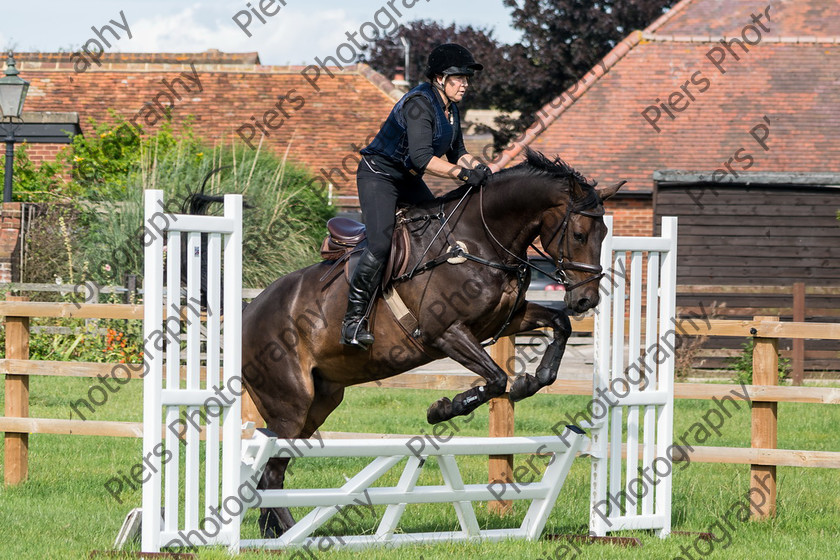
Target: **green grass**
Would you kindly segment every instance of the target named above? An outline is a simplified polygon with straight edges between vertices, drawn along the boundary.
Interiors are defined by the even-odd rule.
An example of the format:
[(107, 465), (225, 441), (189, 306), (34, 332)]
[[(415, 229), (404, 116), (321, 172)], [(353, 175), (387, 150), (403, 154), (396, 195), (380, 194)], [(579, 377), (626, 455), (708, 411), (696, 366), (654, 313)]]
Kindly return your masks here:
[[(102, 488), (108, 479), (140, 461), (142, 441), (135, 439), (33, 435), (30, 439), (30, 481), (18, 487), (0, 489), (0, 559), (45, 559), (86, 558), (91, 550), (109, 550), (124, 517), (131, 508), (140, 506), (140, 489), (122, 492), (120, 504)], [(778, 517), (766, 522), (741, 522), (729, 514), (733, 530), (720, 523), (732, 506), (745, 501), (748, 484), (748, 465), (677, 464), (674, 477), (673, 530), (715, 532), (719, 540), (708, 557), (750, 559), (835, 559), (840, 538), (840, 472), (831, 469), (779, 468)], [(579, 552), (553, 541), (457, 544), (350, 552), (333, 549), (316, 555), (320, 559), (415, 559), (520, 558), (539, 560), (550, 558), (688, 558), (679, 548), (693, 545), (695, 537), (675, 536), (663, 541), (645, 532), (621, 534), (642, 537), (643, 549), (623, 549), (607, 545), (579, 545)], [(430, 432), (425, 420), (425, 407), (441, 395), (427, 390), (349, 389), (346, 400), (321, 429), (336, 431), (411, 433)], [(836, 425), (840, 422), (840, 406), (779, 404), (779, 448), (839, 451)], [(589, 461), (580, 458), (574, 465), (548, 523), (546, 533), (585, 533), (588, 523)], [(516, 405), (517, 435), (549, 435), (551, 425), (586, 406), (587, 398), (540, 395)], [(70, 418), (70, 403), (86, 395), (91, 380), (33, 377), (31, 383), (31, 417)], [(289, 488), (341, 483), (365, 464), (363, 459), (298, 461), (289, 480)], [(142, 392), (140, 382), (128, 383), (88, 419), (141, 421)], [(409, 505), (402, 520), (411, 531), (457, 529), (457, 519), (450, 505)], [(743, 404), (723, 426), (721, 436), (713, 435), (704, 445), (749, 447), (749, 410)], [(676, 406), (675, 437), (684, 434), (709, 408), (711, 401), (678, 400)], [(527, 502), (517, 502), (512, 517), (499, 518), (487, 511), (485, 503), (474, 505), (482, 528), (519, 525)], [(470, 421), (454, 419), (459, 435), (487, 435), (488, 407), (481, 407)], [(487, 482), (487, 459), (478, 457), (458, 460), (466, 482)], [(440, 484), (438, 466), (430, 461), (419, 484)], [(244, 538), (257, 538), (256, 512), (248, 512), (243, 528)], [(359, 522), (358, 529), (370, 532), (376, 525), (369, 512)], [(227, 558), (224, 549), (198, 551), (201, 558)], [(400, 475), (398, 467), (381, 481), (393, 485)], [(249, 553), (242, 558), (277, 557)], [(692, 558), (707, 557), (692, 549)], [(524, 464), (526, 457), (517, 457), (516, 465)], [(280, 557), (303, 558), (290, 552)]]

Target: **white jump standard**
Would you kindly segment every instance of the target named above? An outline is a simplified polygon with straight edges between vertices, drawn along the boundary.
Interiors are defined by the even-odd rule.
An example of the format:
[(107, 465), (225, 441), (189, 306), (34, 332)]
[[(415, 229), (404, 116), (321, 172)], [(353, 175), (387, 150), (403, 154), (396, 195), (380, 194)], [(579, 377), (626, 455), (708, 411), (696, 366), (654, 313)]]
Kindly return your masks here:
[[(662, 238), (606, 237), (602, 254), (605, 294), (598, 309), (593, 401), (606, 391), (614, 395), (601, 413), (593, 414), (592, 442), (575, 426), (545, 437), (456, 438), (416, 452), (410, 438), (335, 440), (285, 440), (259, 429), (250, 439), (241, 439), (241, 289), (242, 197), (226, 194), (224, 217), (189, 216), (164, 213), (162, 191), (146, 191), (145, 307), (144, 324), (145, 340), (165, 338), (167, 344), (146, 344), (144, 389), (144, 460), (148, 477), (143, 484), (142, 551), (152, 553), (167, 547), (221, 545), (236, 553), (243, 547), (273, 549), (310, 547), (322, 537), (312, 537), (318, 529), (334, 530), (344, 508), (386, 506), (374, 534), (334, 536), (337, 545), (355, 548), (450, 541), (539, 539), (577, 453), (592, 456), (590, 532), (593, 536), (624, 529), (651, 528), (663, 537), (670, 532), (671, 475), (656, 470), (671, 443), (673, 415), (673, 355), (660, 361), (656, 349), (670, 341), (668, 333), (674, 314), (676, 219), (664, 219)], [(372, 461), (338, 488), (257, 490), (257, 482), (270, 457), (300, 458), (373, 457)], [(455, 457), (536, 453), (551, 458), (541, 480), (530, 484), (465, 484)], [(314, 508), (278, 539), (240, 540), (241, 518), (250, 507), (309, 507)], [(399, 525), (407, 504), (452, 503), (461, 528), (457, 531), (412, 533)], [(532, 501), (519, 528), (481, 530), (471, 502), (494, 501), (499, 498)], [(201, 233), (207, 233), (207, 318), (200, 314), (202, 252)], [(416, 485), (426, 461), (437, 460), (443, 484), (432, 486)], [(373, 486), (384, 475), (398, 466), (403, 469), (396, 486)], [(634, 478), (653, 468), (653, 486), (640, 494)], [(623, 409), (627, 408), (627, 460), (622, 462)], [(629, 343), (625, 345), (625, 288), (629, 289)], [(185, 261), (187, 274), (186, 300), (181, 297), (181, 266)], [(182, 342), (185, 346), (186, 382), (181, 382)], [(629, 276), (623, 269), (626, 251), (632, 252)], [(203, 361), (200, 327), (207, 329)], [(641, 294), (643, 280), (647, 286), (645, 314)], [(647, 262), (647, 274), (642, 278), (642, 258)], [(221, 293), (224, 297), (224, 322), (221, 316)], [(202, 456), (204, 460), (203, 485), (200, 470)], [(179, 333), (185, 323), (184, 341)], [(626, 394), (615, 389), (627, 386)]]
[[(590, 535), (603, 537), (609, 532), (632, 529), (654, 529), (661, 538), (671, 532), (671, 512), (673, 459), (667, 452), (673, 452), (674, 381), (677, 217), (662, 217), (662, 237), (613, 237), (612, 217), (604, 217), (609, 231), (602, 245), (601, 264), (606, 274), (601, 283), (602, 294), (595, 321), (595, 353), (593, 387), (593, 400), (601, 410), (593, 414), (591, 450), (592, 464), (590, 514)], [(622, 449), (626, 449), (626, 459), (622, 465)], [(627, 433), (626, 441), (621, 437), (625, 428)], [(640, 463), (639, 446), (643, 449)], [(630, 267), (626, 265), (630, 253)], [(629, 331), (625, 338), (625, 324)]]

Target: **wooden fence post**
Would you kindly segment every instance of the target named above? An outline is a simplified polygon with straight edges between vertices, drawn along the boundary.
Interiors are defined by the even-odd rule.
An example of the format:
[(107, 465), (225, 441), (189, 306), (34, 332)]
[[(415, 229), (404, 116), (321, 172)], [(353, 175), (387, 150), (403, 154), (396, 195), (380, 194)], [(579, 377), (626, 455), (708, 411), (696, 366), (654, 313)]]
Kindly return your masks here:
[[(749, 495), (751, 519), (758, 520), (776, 516), (776, 465), (759, 465), (751, 464), (750, 491)], [(752, 427), (751, 448), (777, 449), (777, 402), (754, 402), (752, 404)], [(778, 385), (778, 339), (755, 337), (754, 341), (753, 356), (753, 385)], [(754, 321), (778, 321), (780, 317), (756, 316)]]
[[(792, 342), (792, 373), (793, 385), (797, 386), (802, 385), (804, 374), (805, 340), (801, 338), (795, 338)], [(796, 281), (793, 285), (793, 322), (805, 322), (805, 283)]]
[(243, 387), (243, 391), (241, 403), (241, 413), (243, 422), (254, 422), (256, 428), (261, 428), (267, 425), (257, 409), (255, 404), (249, 393)]
[[(490, 400), (489, 405), (489, 436), (494, 437), (509, 437), (514, 436), (514, 405), (506, 392), (504, 395)], [(501, 338), (491, 347), (491, 358), (510, 376), (514, 375), (515, 353), (515, 335)], [(508, 483), (513, 482), (513, 455), (489, 455), (489, 483), (497, 482)], [(499, 500), (488, 503), (488, 510), (501, 515), (512, 511), (513, 500)]]
[(124, 298), (126, 304), (131, 304), (136, 303), (137, 299), (137, 274), (125, 274), (125, 282), (126, 292)]
[[(28, 459), (29, 433), (12, 433), (6, 432), (4, 437), (5, 445), (5, 482), (7, 486), (20, 484), (28, 478)], [(29, 375), (6, 375), (5, 382), (5, 409), (4, 413), (6, 417), (29, 417)], [(5, 347), (5, 354), (7, 359), (29, 359), (29, 317), (7, 317), (5, 319), (6, 336)], [(29, 297), (21, 296), (7, 296), (6, 301), (28, 301)]]

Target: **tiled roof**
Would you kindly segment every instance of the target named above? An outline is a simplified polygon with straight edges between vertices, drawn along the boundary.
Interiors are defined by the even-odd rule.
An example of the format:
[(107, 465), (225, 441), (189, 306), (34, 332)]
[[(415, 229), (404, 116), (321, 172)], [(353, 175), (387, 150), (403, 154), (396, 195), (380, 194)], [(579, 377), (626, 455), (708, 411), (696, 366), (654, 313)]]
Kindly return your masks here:
[[(664, 30), (695, 36), (701, 33), (685, 26), (697, 13), (730, 21), (743, 15), (743, 9), (724, 8), (744, 5), (755, 9), (755, 3), (716, 0), (684, 0), (645, 33), (633, 32), (575, 86), (544, 107), (523, 139), (501, 155), (500, 163), (507, 164), (518, 158), (526, 145), (550, 155), (559, 154), (584, 174), (604, 182), (629, 179), (628, 190), (650, 191), (654, 169), (724, 170), (730, 158), (744, 159), (728, 163), (733, 170), (768, 171), (840, 171), (840, 42), (833, 39), (840, 29), (823, 27), (830, 39), (795, 40), (774, 35), (771, 21), (768, 36), (745, 52), (735, 43), (731, 54), (719, 42), (692, 38), (653, 40)], [(818, 4), (811, 0), (797, 10), (791, 1), (778, 11), (800, 21)], [(765, 150), (749, 132), (762, 124), (770, 130)], [(751, 22), (749, 8), (744, 17), (733, 22), (741, 28)], [(673, 120), (659, 104), (672, 102)], [(724, 73), (713, 63), (726, 53), (726, 59), (718, 63)], [(659, 130), (643, 118), (644, 110)], [(730, 24), (720, 24), (722, 30), (735, 28)], [(755, 136), (761, 136), (764, 129), (756, 128)], [(833, 3), (826, 11), (837, 12)]]
[[(778, 37), (821, 36), (835, 36), (840, 34), (840, 3), (835, 0), (767, 0), (763, 1), (747, 0), (690, 0), (672, 11), (677, 12), (657, 29), (651, 31), (661, 35), (673, 35), (740, 36), (744, 26), (750, 23), (752, 15), (760, 16), (766, 9), (770, 19), (770, 35)], [(762, 23), (767, 21), (762, 18)]]
[[(141, 63), (158, 64), (188, 64), (192, 62), (198, 64), (260, 64), (258, 52), (244, 53), (226, 53), (213, 49), (199, 53), (134, 53), (106, 52), (101, 54), (98, 58), (104, 67), (108, 68), (111, 64)], [(19, 53), (15, 52), (15, 61), (32, 63), (39, 62), (44, 64), (59, 63), (71, 63), (76, 59), (71, 59), (73, 53), (69, 52), (49, 53)]]
[[(212, 143), (239, 139), (236, 130), (266, 116), (276, 130), (269, 129), (262, 149), (269, 149), (282, 156), (290, 144), (289, 158), (305, 164), (317, 174), (321, 168), (342, 170), (331, 175), (336, 193), (352, 205), (356, 196), (355, 165), (358, 149), (376, 133), (395, 102), (390, 82), (363, 64), (339, 70), (332, 67), (333, 79), (323, 70), (316, 84), (319, 92), (301, 75), (303, 66), (279, 67), (216, 62), (211, 64), (154, 64), (141, 62), (114, 64), (108, 69), (93, 69), (77, 74), (69, 62), (23, 61), (18, 66), (22, 77), (31, 83), (25, 106), (27, 111), (77, 111), (83, 131), (89, 128), (88, 119), (92, 117), (99, 122), (111, 122), (110, 109), (129, 119), (141, 113), (137, 121), (149, 132), (160, 124), (151, 116), (152, 126), (144, 124), (147, 104), (157, 97), (165, 108), (174, 97), (164, 83), (172, 84), (178, 98), (171, 109), (172, 121), (176, 127), (191, 115), (195, 132)], [(202, 89), (185, 77), (197, 74)], [(257, 147), (261, 134), (257, 131), (251, 143)], [(289, 117), (284, 116), (277, 108), (278, 102)]]

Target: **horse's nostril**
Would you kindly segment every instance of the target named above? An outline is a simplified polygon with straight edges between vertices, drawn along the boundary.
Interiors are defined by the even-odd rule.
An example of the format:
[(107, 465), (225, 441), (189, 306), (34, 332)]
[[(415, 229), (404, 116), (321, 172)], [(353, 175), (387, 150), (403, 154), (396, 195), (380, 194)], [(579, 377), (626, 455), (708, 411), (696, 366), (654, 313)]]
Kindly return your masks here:
[(582, 310), (583, 310), (591, 308), (591, 300), (588, 298), (582, 298), (578, 303), (578, 308)]

